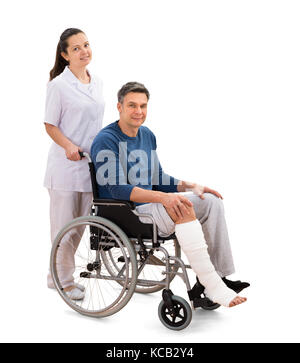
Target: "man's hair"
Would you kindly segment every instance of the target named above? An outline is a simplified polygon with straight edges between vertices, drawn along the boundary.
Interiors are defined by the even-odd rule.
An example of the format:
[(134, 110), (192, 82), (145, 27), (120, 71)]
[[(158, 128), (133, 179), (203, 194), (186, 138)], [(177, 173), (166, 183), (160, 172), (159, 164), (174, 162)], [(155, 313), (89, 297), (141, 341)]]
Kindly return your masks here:
[(146, 94), (148, 101), (150, 97), (150, 94), (146, 87), (142, 84), (137, 82), (129, 82), (122, 86), (122, 87), (118, 92), (118, 102), (123, 103), (124, 98), (128, 93), (133, 92), (138, 93), (142, 93)]

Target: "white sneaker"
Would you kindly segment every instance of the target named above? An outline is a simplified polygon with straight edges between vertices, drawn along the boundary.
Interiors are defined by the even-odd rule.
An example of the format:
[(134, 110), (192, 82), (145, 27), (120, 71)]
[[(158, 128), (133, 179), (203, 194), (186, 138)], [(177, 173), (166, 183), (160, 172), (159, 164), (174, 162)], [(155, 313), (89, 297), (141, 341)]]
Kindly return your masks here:
[(76, 287), (71, 290), (66, 292), (66, 294), (70, 299), (75, 300), (80, 300), (84, 299), (85, 295), (84, 292), (79, 289), (79, 288)]
[[(78, 283), (74, 283), (73, 285), (83, 292), (85, 291), (85, 287), (82, 285)], [(46, 286), (50, 289), (55, 289), (55, 288), (54, 284), (49, 284)]]

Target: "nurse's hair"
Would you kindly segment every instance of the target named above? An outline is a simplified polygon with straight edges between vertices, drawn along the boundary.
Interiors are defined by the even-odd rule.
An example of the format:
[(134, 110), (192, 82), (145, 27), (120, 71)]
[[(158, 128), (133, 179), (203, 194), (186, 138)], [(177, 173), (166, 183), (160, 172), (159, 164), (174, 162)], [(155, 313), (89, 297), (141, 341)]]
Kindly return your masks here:
[(123, 103), (124, 98), (127, 94), (131, 92), (138, 93), (144, 93), (147, 97), (148, 101), (150, 97), (150, 94), (146, 87), (142, 84), (137, 82), (129, 82), (122, 86), (122, 87), (118, 92), (118, 101), (119, 103)]
[(79, 29), (75, 28), (68, 28), (61, 34), (60, 39), (57, 46), (55, 62), (53, 69), (50, 72), (50, 81), (60, 74), (64, 71), (65, 66), (69, 64), (69, 62), (64, 59), (61, 54), (62, 52), (67, 53), (68, 42), (68, 38), (73, 35), (75, 35), (79, 33), (85, 33)]

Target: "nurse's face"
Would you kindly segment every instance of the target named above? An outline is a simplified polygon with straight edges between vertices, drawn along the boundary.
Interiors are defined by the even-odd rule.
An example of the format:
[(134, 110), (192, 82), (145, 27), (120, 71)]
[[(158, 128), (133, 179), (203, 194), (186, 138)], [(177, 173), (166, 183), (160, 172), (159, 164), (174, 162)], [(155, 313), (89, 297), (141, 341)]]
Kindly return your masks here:
[(87, 66), (90, 62), (92, 58), (92, 52), (87, 38), (84, 33), (78, 33), (78, 34), (70, 36), (67, 41), (68, 42), (67, 53), (62, 52), (61, 55), (68, 61), (70, 66), (74, 68), (79, 68)]

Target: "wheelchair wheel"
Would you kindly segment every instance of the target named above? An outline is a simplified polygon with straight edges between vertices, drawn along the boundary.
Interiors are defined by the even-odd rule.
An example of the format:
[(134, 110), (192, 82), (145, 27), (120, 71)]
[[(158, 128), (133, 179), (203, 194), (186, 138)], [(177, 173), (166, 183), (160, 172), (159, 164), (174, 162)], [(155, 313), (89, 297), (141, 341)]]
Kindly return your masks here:
[(162, 300), (158, 308), (158, 312), (159, 318), (163, 325), (172, 330), (181, 330), (185, 328), (190, 324), (192, 317), (192, 311), (190, 306), (188, 302), (184, 299), (178, 296), (174, 295), (173, 294), (172, 299), (174, 314), (172, 315), (167, 306), (164, 300)]
[[(166, 269), (164, 260), (165, 255), (160, 251), (155, 250), (151, 250), (151, 254), (144, 260), (137, 252), (136, 255), (137, 259), (138, 277), (136, 285), (135, 292), (142, 293), (153, 293), (161, 290), (166, 287), (155, 283), (154, 281), (165, 283), (166, 279), (164, 273)], [(102, 250), (101, 252), (103, 261), (111, 275), (115, 276), (119, 273), (120, 267), (119, 261), (122, 260), (119, 251), (106, 251)], [(166, 240), (162, 245), (167, 251), (170, 256), (181, 257), (181, 250), (179, 245), (177, 239), (172, 240)], [(178, 265), (171, 266), (170, 282), (173, 280), (178, 270)], [(148, 280), (143, 282), (140, 280)]]
[[(124, 232), (117, 226), (109, 220), (95, 216), (78, 217), (72, 221), (61, 230), (57, 236), (52, 247), (50, 265), (52, 277), (56, 288), (63, 300), (74, 310), (85, 315), (97, 317), (102, 317), (111, 315), (119, 311), (127, 304), (134, 292), (137, 276), (137, 270), (136, 253), (131, 243)], [(108, 248), (113, 254), (115, 250), (122, 258), (122, 262), (119, 267), (118, 274), (112, 276), (109, 272), (101, 257), (101, 251)], [(81, 300), (72, 300), (67, 291), (67, 287), (75, 283), (82, 285), (85, 289), (85, 297)]]

